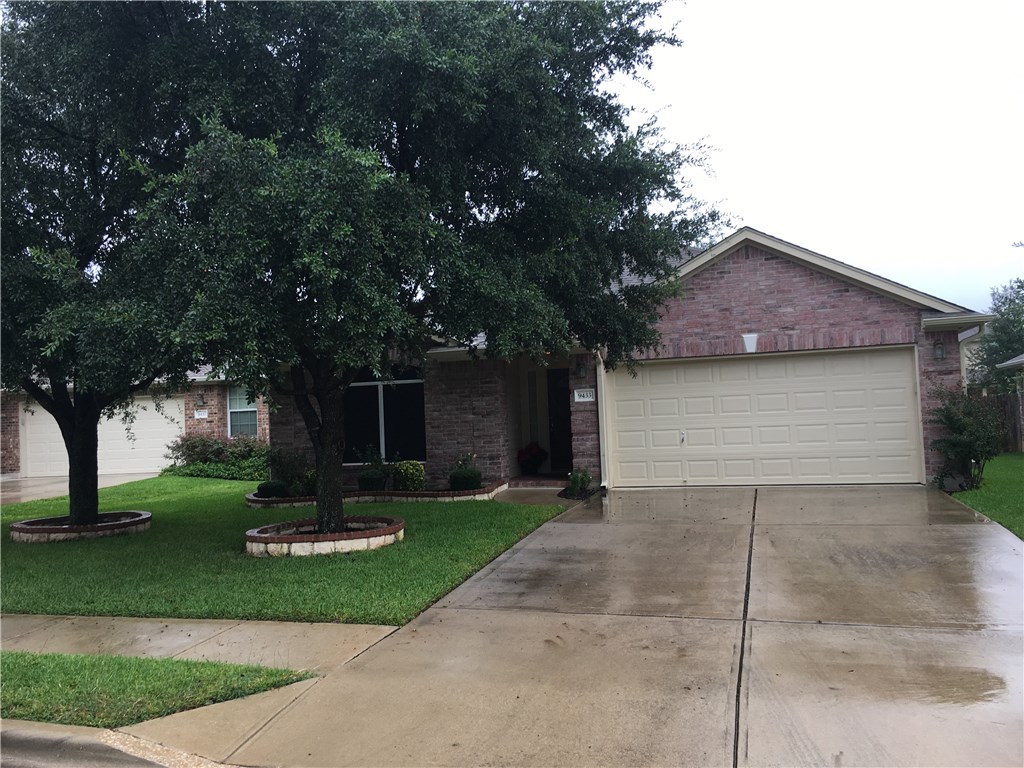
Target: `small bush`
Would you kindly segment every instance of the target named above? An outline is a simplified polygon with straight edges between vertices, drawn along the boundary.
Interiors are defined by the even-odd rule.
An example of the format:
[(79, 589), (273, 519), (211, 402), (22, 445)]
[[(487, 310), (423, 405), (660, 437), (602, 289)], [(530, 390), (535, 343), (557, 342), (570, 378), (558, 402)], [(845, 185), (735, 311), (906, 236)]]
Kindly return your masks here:
[(359, 491), (379, 491), (385, 489), (387, 478), (387, 474), (381, 470), (375, 469), (364, 470), (357, 478)]
[(452, 471), (449, 476), (449, 483), (451, 490), (456, 491), (477, 489), (482, 487), (482, 475), (480, 471), (474, 467), (462, 467)]
[(394, 489), (398, 491), (417, 491), (423, 489), (425, 482), (425, 471), (423, 465), (417, 461), (410, 460), (399, 462), (391, 466)]
[(259, 498), (285, 498), (291, 496), (288, 485), (278, 480), (271, 480), (263, 482), (259, 485), (254, 495)]
[(272, 451), (267, 444), (250, 437), (223, 439), (200, 435), (180, 437), (168, 446), (168, 452), (165, 456), (175, 462), (162, 473), (179, 476), (237, 480), (265, 480), (269, 478), (268, 462)]
[(940, 425), (946, 430), (946, 435), (933, 441), (931, 445), (943, 455), (945, 462), (936, 480), (941, 488), (947, 478), (954, 478), (964, 491), (980, 487), (986, 462), (999, 454), (1005, 437), (1005, 433), (1000, 414), (994, 402), (975, 393), (954, 389), (941, 388), (935, 391), (941, 404), (931, 410), (932, 422)]
[(174, 476), (246, 481), (263, 481), (268, 479), (269, 475), (266, 460), (257, 458), (231, 464), (220, 462), (198, 462), (186, 465), (173, 465), (162, 470), (161, 474)]
[(585, 497), (588, 493), (592, 478), (588, 468), (584, 468), (573, 471), (569, 476), (568, 492), (572, 497), (579, 498)]
[(214, 463), (224, 463), (227, 459), (226, 441), (203, 435), (182, 435), (169, 445), (165, 457), (169, 459), (176, 465), (182, 465)]
[(315, 496), (317, 492), (317, 474), (316, 470), (307, 470), (302, 477), (292, 488), (294, 495), (301, 496)]

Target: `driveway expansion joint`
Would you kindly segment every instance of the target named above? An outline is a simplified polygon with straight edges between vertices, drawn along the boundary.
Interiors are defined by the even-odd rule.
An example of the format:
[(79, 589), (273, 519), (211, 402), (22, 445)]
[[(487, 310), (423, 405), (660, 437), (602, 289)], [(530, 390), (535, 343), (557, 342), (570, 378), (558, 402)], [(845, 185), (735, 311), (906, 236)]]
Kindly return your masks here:
[(743, 683), (743, 670), (747, 639), (747, 629), (751, 584), (753, 550), (756, 525), (756, 517), (758, 489), (755, 489), (751, 513), (745, 580), (739, 653), (737, 665), (737, 675), (735, 699), (734, 720), (733, 768), (738, 768), (739, 762), (739, 748)]

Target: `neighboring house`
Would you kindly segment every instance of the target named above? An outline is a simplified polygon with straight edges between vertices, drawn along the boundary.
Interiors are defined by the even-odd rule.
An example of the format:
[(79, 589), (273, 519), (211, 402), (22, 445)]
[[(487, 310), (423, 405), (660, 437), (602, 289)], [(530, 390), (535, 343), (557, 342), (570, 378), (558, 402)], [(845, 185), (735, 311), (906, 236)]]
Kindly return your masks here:
[[(144, 395), (137, 396), (134, 422), (128, 431), (120, 419), (104, 420), (99, 424), (99, 475), (156, 472), (170, 463), (165, 457), (168, 445), (183, 434), (200, 434), (222, 438), (249, 435), (269, 441), (268, 409), (262, 399), (257, 403), (248, 403), (244, 390), (220, 378), (209, 379), (209, 368), (190, 374), (193, 384), (190, 390), (158, 401)], [(67, 453), (57, 423), (50, 414), (23, 394), (5, 392), (0, 403), (2, 418), (0, 442), (0, 472), (22, 477), (60, 476), (68, 473)]]
[[(395, 385), (368, 381), (349, 406), (349, 446), (385, 443), (384, 455), (390, 459), (392, 440), (421, 441), (422, 449), (401, 450), (401, 458), (425, 460), (428, 485), (442, 487), (458, 455), (472, 452), (487, 481), (517, 477), (516, 450), (535, 440), (551, 454), (540, 471), (561, 475), (584, 465), (607, 487), (711, 485), (926, 483), (937, 472), (941, 458), (928, 448), (938, 432), (928, 420), (935, 386), (957, 386), (961, 376), (959, 334), (992, 318), (812, 252), (750, 228), (744, 228), (679, 266), (684, 293), (666, 306), (659, 325), (663, 344), (632, 377), (623, 367), (607, 374), (598, 360), (581, 349), (542, 367), (524, 358), (508, 362), (471, 359), (468, 348), (436, 347), (428, 352), (421, 370)], [(270, 416), (274, 445), (308, 451), (303, 424), (286, 398)]]

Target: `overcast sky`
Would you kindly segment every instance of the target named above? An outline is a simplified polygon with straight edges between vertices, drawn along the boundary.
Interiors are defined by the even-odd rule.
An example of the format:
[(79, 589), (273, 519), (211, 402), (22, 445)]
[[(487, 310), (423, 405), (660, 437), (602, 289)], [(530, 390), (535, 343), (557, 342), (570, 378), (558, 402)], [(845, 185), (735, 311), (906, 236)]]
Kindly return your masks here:
[(1022, 0), (818, 2), (733, 0), (674, 0), (665, 6), (663, 24), (676, 23), (683, 47), (657, 51), (648, 91), (636, 85), (621, 88), (624, 100), (657, 116), (667, 138), (681, 145), (705, 140), (712, 145), (714, 178), (692, 171), (693, 192), (729, 213), (736, 226), (746, 225), (975, 310), (989, 309), (991, 288), (1024, 275), (1024, 249), (1011, 246), (1024, 238), (1024, 7)]

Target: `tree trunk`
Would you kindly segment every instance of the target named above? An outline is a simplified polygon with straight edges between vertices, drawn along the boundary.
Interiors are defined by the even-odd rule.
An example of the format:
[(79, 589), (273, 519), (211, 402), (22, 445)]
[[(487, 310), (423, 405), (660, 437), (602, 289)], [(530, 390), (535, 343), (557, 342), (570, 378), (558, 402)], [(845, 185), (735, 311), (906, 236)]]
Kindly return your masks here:
[[(317, 512), (316, 525), (318, 533), (340, 532), (344, 526), (342, 466), (345, 442), (344, 431), (344, 397), (348, 381), (340, 379), (331, 372), (324, 373), (322, 369), (311, 371), (299, 365), (293, 365), (290, 371), (294, 401), (305, 425), (315, 453), (317, 477)], [(317, 408), (312, 405), (311, 394), (317, 401)]]
[(334, 388), (320, 399), (320, 413), (319, 448), (316, 452), (317, 462), (317, 532), (328, 533), (343, 531), (344, 524), (342, 467), (345, 442), (344, 429), (344, 388)]
[(91, 398), (79, 395), (75, 400), (72, 412), (58, 420), (68, 455), (69, 465), (69, 515), (71, 525), (88, 525), (98, 523), (98, 427), (100, 412)]

